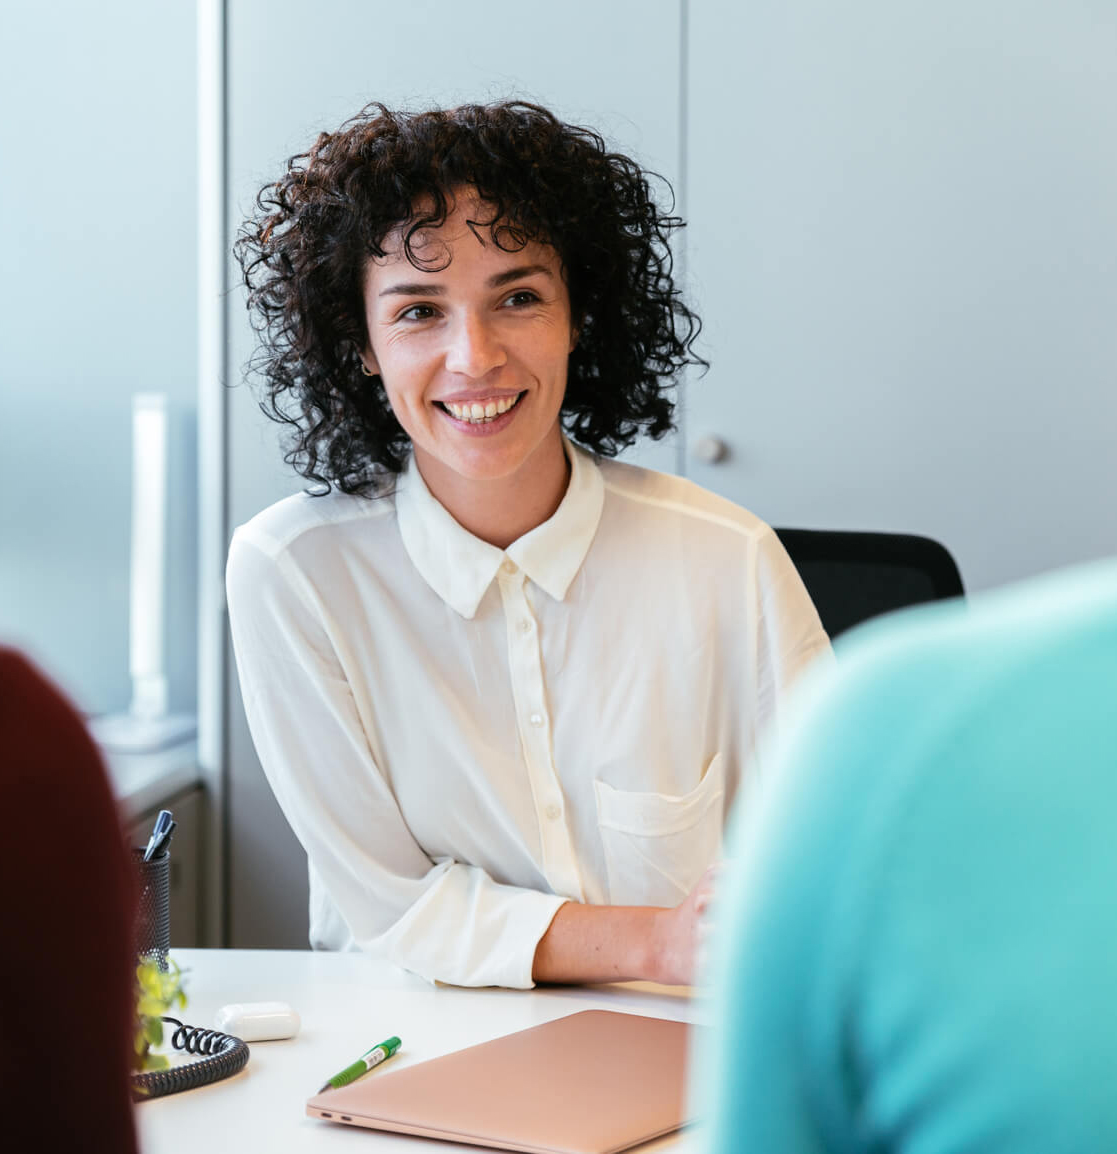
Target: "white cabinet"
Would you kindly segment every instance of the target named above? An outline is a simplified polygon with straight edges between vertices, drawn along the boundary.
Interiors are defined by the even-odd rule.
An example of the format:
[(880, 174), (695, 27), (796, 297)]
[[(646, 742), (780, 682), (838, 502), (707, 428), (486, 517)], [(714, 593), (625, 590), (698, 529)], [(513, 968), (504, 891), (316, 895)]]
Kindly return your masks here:
[(950, 1), (898, 4), (883, 0), (836, 5), (820, 0), (696, 0), (691, 4), (687, 139), (688, 267), (704, 321), (710, 373), (688, 391), (688, 445), (715, 434), (729, 450), (716, 464), (689, 453), (686, 473), (780, 525), (918, 531), (940, 538), (955, 554), (970, 589), (1117, 550), (1114, 518), (1117, 349), (1112, 336), (1117, 304), (1117, 138), (1111, 123), (1117, 100), (1117, 19), (1113, 6), (1078, 0), (1057, 4)]

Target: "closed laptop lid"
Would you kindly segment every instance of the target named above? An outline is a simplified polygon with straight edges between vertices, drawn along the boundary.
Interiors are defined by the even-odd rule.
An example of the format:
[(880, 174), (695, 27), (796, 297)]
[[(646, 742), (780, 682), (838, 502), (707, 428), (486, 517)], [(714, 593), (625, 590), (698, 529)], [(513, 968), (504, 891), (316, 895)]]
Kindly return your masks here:
[(307, 1114), (334, 1122), (538, 1154), (609, 1154), (673, 1131), (685, 1123), (687, 1023), (610, 1011), (592, 1010), (576, 1013), (403, 1069), (376, 1070), (347, 1087), (318, 1094), (307, 1102)]

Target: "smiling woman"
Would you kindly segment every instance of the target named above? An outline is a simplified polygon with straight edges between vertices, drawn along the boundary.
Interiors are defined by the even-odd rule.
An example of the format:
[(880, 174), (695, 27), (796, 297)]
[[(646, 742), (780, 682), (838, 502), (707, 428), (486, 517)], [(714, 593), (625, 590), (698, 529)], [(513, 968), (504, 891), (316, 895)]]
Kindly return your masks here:
[(749, 513), (680, 479), (607, 460), (643, 432), (656, 438), (672, 428), (671, 388), (691, 353), (699, 322), (673, 286), (668, 235), (683, 222), (658, 210), (644, 170), (597, 137), (529, 104), (511, 103), (398, 115), (376, 104), (318, 143), (263, 192), (237, 246), (261, 339), (264, 409), (294, 430), (288, 459), (319, 487), (266, 509), (235, 533), (228, 565), (229, 612), (248, 721), (266, 774), (311, 863), (311, 943), (371, 950), (431, 979), (470, 985), (639, 979), (690, 981), (725, 815), (762, 731), (775, 721), (788, 686), (827, 643), (816, 613), (774, 533)]

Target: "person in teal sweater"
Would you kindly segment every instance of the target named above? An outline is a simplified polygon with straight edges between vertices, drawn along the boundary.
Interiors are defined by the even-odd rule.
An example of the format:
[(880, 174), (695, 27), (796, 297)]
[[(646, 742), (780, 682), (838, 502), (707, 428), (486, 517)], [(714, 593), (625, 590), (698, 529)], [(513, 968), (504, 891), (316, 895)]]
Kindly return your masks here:
[(837, 644), (838, 663), (803, 686), (796, 717), (756, 795), (740, 807), (716, 906), (709, 978), (713, 1024), (694, 1058), (693, 1097), (703, 1127), (699, 1147), (710, 1154), (855, 1154), (1094, 1154), (1117, 1150), (1117, 564), (1106, 561), (958, 603), (920, 609), (864, 627)]

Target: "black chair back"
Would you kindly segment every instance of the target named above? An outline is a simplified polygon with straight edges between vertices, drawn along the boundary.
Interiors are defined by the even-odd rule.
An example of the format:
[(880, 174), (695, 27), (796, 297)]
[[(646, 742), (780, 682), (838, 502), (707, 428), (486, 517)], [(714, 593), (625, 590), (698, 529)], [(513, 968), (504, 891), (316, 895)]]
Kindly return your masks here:
[(832, 639), (860, 622), (903, 607), (962, 595), (964, 591), (959, 569), (946, 547), (929, 538), (910, 534), (794, 529), (775, 530), (800, 574), (818, 610), (823, 625)]

